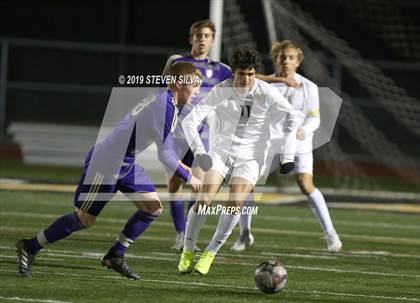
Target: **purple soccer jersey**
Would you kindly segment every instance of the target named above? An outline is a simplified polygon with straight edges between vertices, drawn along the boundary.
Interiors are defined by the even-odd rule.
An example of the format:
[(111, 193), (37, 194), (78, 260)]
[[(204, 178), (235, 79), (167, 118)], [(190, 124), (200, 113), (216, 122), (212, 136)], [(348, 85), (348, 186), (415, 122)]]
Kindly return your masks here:
[[(119, 190), (126, 193), (141, 192), (153, 192), (157, 190), (144, 168), (135, 163), (135, 157), (155, 142), (158, 152), (158, 158), (164, 165), (168, 171), (174, 173), (187, 182), (192, 175), (179, 164), (179, 159), (174, 150), (172, 134), (177, 120), (177, 110), (174, 104), (172, 92), (168, 89), (145, 98), (122, 119), (105, 139), (89, 150), (85, 163), (84, 170), (75, 195), (75, 206), (97, 216), (109, 199), (90, 199), (98, 193), (114, 194)], [(86, 178), (88, 169), (92, 169), (91, 175), (102, 175), (100, 186), (94, 186), (98, 179), (88, 180)], [(121, 158), (121, 146), (127, 147)], [(83, 198), (89, 196), (89, 199)]]

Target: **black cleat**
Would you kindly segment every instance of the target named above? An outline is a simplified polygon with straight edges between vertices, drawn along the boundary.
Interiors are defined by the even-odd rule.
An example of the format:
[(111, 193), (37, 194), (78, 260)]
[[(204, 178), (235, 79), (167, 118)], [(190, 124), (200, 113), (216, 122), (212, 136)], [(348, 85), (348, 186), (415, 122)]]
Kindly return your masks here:
[(123, 276), (134, 280), (139, 280), (140, 278), (139, 274), (132, 270), (128, 265), (126, 261), (123, 257), (105, 258), (105, 256), (103, 260), (102, 258), (102, 266), (106, 267), (115, 271), (119, 273)]
[(35, 259), (35, 255), (30, 254), (26, 248), (25, 250), (25, 241), (26, 240), (22, 239), (16, 242), (17, 262), (17, 264), (18, 270), (22, 277), (28, 277), (28, 278), (32, 276), (32, 272), (31, 265), (34, 261)]

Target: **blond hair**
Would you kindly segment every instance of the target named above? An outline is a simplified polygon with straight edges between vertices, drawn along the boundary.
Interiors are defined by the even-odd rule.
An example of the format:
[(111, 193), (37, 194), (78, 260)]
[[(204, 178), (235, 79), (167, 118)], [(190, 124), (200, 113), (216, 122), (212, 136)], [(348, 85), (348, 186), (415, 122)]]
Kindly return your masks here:
[(285, 49), (290, 48), (294, 49), (298, 52), (297, 58), (299, 62), (299, 63), (303, 61), (304, 57), (302, 50), (298, 46), (294, 41), (288, 40), (284, 40), (280, 42), (275, 42), (272, 46), (270, 50), (270, 54), (272, 57), (274, 59), (282, 53)]
[(169, 67), (167, 73), (165, 75), (175, 77), (176, 81), (180, 81), (181, 79), (181, 83), (186, 84), (183, 80), (184, 79), (188, 76), (195, 81), (188, 84), (192, 84), (195, 86), (201, 85), (202, 75), (200, 71), (200, 70), (196, 68), (192, 63), (180, 61), (173, 64)]

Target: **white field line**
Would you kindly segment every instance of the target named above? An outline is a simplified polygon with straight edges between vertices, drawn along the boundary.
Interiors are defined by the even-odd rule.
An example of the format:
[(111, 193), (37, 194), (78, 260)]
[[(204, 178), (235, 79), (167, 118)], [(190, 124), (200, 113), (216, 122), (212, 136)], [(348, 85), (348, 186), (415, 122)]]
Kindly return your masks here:
[[(40, 257), (38, 258), (37, 256), (37, 260), (53, 261), (62, 262), (64, 261), (64, 259), (50, 258)], [(8, 255), (4, 255), (0, 254), (0, 258), (11, 259), (15, 259), (17, 258), (16, 254), (15, 256)]]
[[(374, 222), (355, 221), (339, 220), (334, 220), (335, 225), (345, 225), (352, 226), (356, 225), (359, 227), (386, 228), (395, 229), (399, 229), (420, 230), (420, 225), (410, 224), (405, 224)], [(278, 216), (266, 215), (257, 215), (253, 217), (259, 220), (266, 220), (280, 222), (284, 221), (293, 222), (299, 222), (318, 223), (317, 219), (313, 218), (291, 217)], [(28, 213), (5, 211), (1, 211), (0, 216), (14, 216), (21, 217), (38, 218), (55, 219), (63, 214), (40, 214)], [(111, 223), (125, 223), (127, 220), (120, 219), (104, 218), (100, 217), (100, 221)]]
[[(339, 253), (335, 253), (334, 256), (346, 257), (357, 258), (373, 258), (382, 257), (411, 258), (420, 259), (420, 255), (412, 254), (406, 254), (394, 253), (386, 251), (365, 251), (355, 250), (353, 251), (348, 251)], [(314, 255), (319, 254), (319, 259), (325, 258), (325, 256), (332, 257), (333, 255), (330, 253), (325, 252), (315, 247), (293, 247), (294, 250), (310, 251), (310, 255)], [(116, 238), (117, 232), (111, 233), (104, 232), (98, 233), (92, 231), (84, 230), (79, 235), (91, 237), (103, 237)], [(142, 235), (141, 239), (148, 241), (171, 242), (174, 240), (170, 237), (156, 236), (151, 236), (147, 235)], [(17, 227), (0, 227), (0, 231), (15, 231), (33, 233), (33, 231), (27, 228)], [(281, 250), (285, 248), (283, 247), (275, 245), (258, 244), (258, 248)], [(13, 247), (3, 246), (0, 245), (0, 249), (13, 249)], [(302, 258), (308, 257), (308, 254), (302, 254)], [(228, 241), (225, 245), (230, 245), (234, 243)], [(272, 254), (279, 254), (282, 252), (278, 252)], [(210, 226), (204, 227), (207, 228), (211, 228)], [(293, 253), (288, 256), (293, 256)], [(53, 251), (51, 248), (49, 251)]]
[[(362, 227), (384, 228), (399, 229), (409, 229), (418, 230), (420, 229), (420, 225), (408, 224), (387, 223), (383, 223), (356, 221), (338, 220), (334, 220), (334, 225), (345, 225), (354, 226), (356, 225)], [(280, 222), (284, 221), (293, 222), (301, 222), (318, 223), (318, 220), (314, 218), (290, 217), (279, 216), (265, 215), (258, 215), (253, 217), (263, 220), (267, 220)]]
[[(401, 297), (383, 296), (369, 295), (350, 293), (337, 293), (333, 292), (319, 291), (315, 290), (309, 291), (301, 290), (303, 291), (285, 289), (284, 291), (287, 292), (299, 294), (319, 294), (332, 296), (369, 298), (385, 300), (412, 301), (419, 302), (420, 299), (416, 298)], [(174, 284), (189, 287), (193, 286), (204, 287), (210, 287), (214, 289), (221, 288), (235, 289), (239, 289), (249, 291), (254, 291), (258, 289), (254, 287), (242, 286), (219, 284), (210, 284), (206, 283), (189, 281), (185, 282), (181, 281), (166, 280), (152, 279), (144, 279), (142, 278), (139, 282), (139, 284), (143, 282), (159, 283), (170, 284)], [(71, 273), (55, 272), (41, 272), (37, 271), (36, 274), (43, 275), (54, 275), (85, 278), (85, 275)], [(121, 277), (111, 276), (96, 275), (96, 277), (106, 279), (116, 280), (117, 279), (121, 280)], [(9, 270), (4, 270), (0, 269), (0, 273), (1, 272), (15, 273), (15, 271)], [(61, 301), (55, 301), (53, 302), (45, 302), (48, 303), (61, 303)]]
[(50, 303), (72, 303), (69, 301), (54, 300), (46, 299), (36, 299), (30, 298), (12, 297), (8, 297), (0, 296), (0, 300), (13, 301), (33, 302)]
[[(340, 233), (340, 237), (345, 239), (346, 238), (355, 240), (370, 241), (383, 243), (404, 244), (415, 244), (420, 245), (420, 239), (418, 239), (416, 234), (416, 238), (395, 237), (375, 236), (364, 235), (344, 234)], [(252, 231), (257, 233), (258, 232), (267, 234), (282, 235), (312, 236), (318, 236), (321, 234), (317, 232), (313, 232), (290, 230), (277, 229), (265, 228), (253, 228)]]
[[(362, 275), (371, 275), (382, 276), (401, 277), (416, 278), (420, 278), (420, 275), (404, 273), (371, 272), (370, 271), (347, 270), (328, 267), (297, 266), (295, 265), (287, 265), (288, 268), (311, 271), (320, 271), (340, 273), (346, 273)], [(72, 254), (54, 253), (46, 251), (43, 254), (54, 257), (70, 258), (83, 259), (99, 259), (103, 257), (104, 253), (89, 252), (85, 253), (81, 253), (74, 251)], [(136, 259), (140, 259), (177, 262), (179, 259), (179, 254), (173, 254), (173, 257), (168, 257), (145, 255), (141, 255), (125, 254), (129, 258)], [(222, 256), (217, 258), (217, 263), (222, 264), (236, 265), (245, 266), (250, 266), (255, 267), (255, 263), (242, 262), (238, 262), (232, 258), (227, 258)]]
[[(334, 256), (320, 256), (312, 254), (308, 254), (288, 253), (269, 253), (261, 252), (261, 254), (259, 255), (253, 254), (249, 254), (227, 253), (221, 253), (217, 255), (220, 257), (247, 258), (258, 259), (265, 258), (263, 257), (270, 256), (277, 257), (279, 256), (296, 258), (313, 259), (319, 259), (334, 260), (338, 259)], [(166, 256), (174, 256), (174, 255), (178, 257), (181, 255), (173, 253), (156, 252), (151, 253), (155, 255)]]
[[(361, 235), (345, 234), (340, 234), (340, 237), (344, 238), (348, 238), (358, 240), (381, 242), (399, 244), (415, 244), (420, 245), (420, 239), (416, 238), (393, 237), (375, 236)], [(321, 234), (318, 232), (313, 232), (290, 230), (279, 229), (261, 228), (253, 228), (253, 231), (263, 233), (269, 234), (290, 235), (305, 235), (318, 236)], [(9, 212), (0, 212), (0, 215), (9, 216), (13, 216), (13, 215), (21, 217), (23, 216), (31, 218), (49, 218), (54, 219), (58, 217), (57, 215), (45, 214), (33, 214), (29, 213)], [(126, 223), (126, 220), (119, 219), (105, 218), (99, 218), (98, 220), (108, 223), (113, 223), (122, 224)], [(153, 226), (168, 226), (173, 227), (173, 222), (166, 222), (158, 221), (153, 223)], [(207, 229), (214, 229), (214, 226), (205, 225), (204, 228)], [(6, 227), (0, 227), (1, 229)]]
[(368, 298), (386, 300), (410, 301), (419, 302), (420, 300), (419, 298), (398, 297), (382, 296), (373, 295), (353, 294), (345, 293), (329, 292), (313, 290), (314, 291), (295, 291), (286, 289), (285, 291), (293, 293), (297, 293), (302, 294), (302, 293), (306, 294), (329, 295), (335, 296), (352, 297)]

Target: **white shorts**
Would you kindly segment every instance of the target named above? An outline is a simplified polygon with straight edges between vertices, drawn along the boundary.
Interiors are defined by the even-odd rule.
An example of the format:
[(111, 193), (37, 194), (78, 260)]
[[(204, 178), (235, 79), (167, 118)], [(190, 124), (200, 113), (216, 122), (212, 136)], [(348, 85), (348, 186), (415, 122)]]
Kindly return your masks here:
[[(294, 175), (298, 173), (305, 173), (313, 175), (313, 152), (308, 153), (296, 154), (294, 160), (295, 168), (287, 175)], [(270, 173), (279, 168), (280, 162), (280, 158), (278, 154), (274, 155), (270, 154), (267, 158), (261, 170), (260, 181), (263, 185), (264, 184), (269, 174)]]
[(294, 160), (295, 167), (294, 170), (289, 174), (306, 173), (312, 175), (313, 175), (313, 154), (314, 153), (310, 152), (308, 153), (296, 154)]
[(261, 166), (262, 163), (254, 159), (252, 160), (246, 160), (236, 159), (229, 155), (224, 157), (219, 154), (214, 152), (210, 152), (210, 155), (213, 161), (213, 165), (211, 169), (221, 174), (224, 178), (229, 174), (230, 178), (229, 184), (233, 178), (238, 177), (244, 179), (251, 184), (255, 185), (259, 178)]

